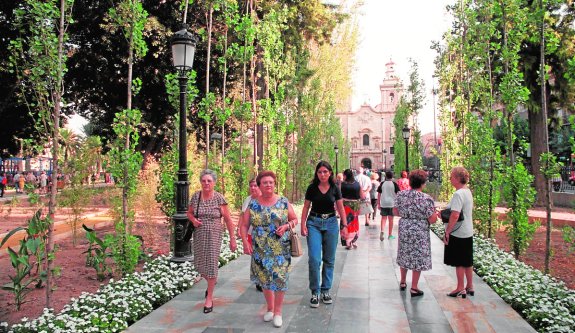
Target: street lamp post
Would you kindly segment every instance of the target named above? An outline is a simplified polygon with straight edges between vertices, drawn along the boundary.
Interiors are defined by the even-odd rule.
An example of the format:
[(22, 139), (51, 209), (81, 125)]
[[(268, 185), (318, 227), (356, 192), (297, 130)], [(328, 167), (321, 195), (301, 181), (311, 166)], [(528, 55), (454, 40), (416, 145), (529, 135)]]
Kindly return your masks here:
[(409, 159), (408, 144), (410, 137), (410, 129), (406, 124), (402, 130), (402, 135), (405, 142), (405, 147), (406, 167), (406, 171), (409, 172)]
[(179, 167), (177, 175), (175, 199), (176, 203), (176, 211), (173, 216), (174, 230), (174, 254), (170, 261), (177, 262), (184, 262), (193, 260), (190, 240), (192, 235), (193, 227), (188, 220), (186, 213), (187, 213), (189, 185), (187, 167), (187, 152), (186, 148), (187, 138), (186, 128), (187, 112), (187, 88), (188, 82), (187, 71), (191, 70), (193, 63), (196, 44), (196, 39), (192, 34), (188, 32), (185, 25), (173, 35), (171, 42), (173, 61), (173, 65), (178, 70), (179, 78), (178, 76), (180, 96), (179, 117)]
[(384, 161), (384, 168), (383, 168), (385, 172), (387, 169), (387, 161), (386, 163), (387, 157), (387, 150), (384, 148), (382, 152), (383, 153)]
[(339, 150), (337, 144), (334, 146), (335, 156), (335, 164), (336, 176), (338, 173), (338, 156)]

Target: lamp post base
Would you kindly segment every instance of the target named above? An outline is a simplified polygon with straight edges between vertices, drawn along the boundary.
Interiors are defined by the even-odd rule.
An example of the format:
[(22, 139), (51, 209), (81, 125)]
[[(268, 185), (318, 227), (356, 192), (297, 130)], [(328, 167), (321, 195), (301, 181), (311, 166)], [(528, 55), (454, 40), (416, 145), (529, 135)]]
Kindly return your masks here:
[(169, 260), (171, 261), (169, 262), (182, 263), (189, 262), (193, 262), (194, 258), (194, 256), (193, 255), (189, 255), (187, 256), (179, 256), (181, 257), (172, 256)]

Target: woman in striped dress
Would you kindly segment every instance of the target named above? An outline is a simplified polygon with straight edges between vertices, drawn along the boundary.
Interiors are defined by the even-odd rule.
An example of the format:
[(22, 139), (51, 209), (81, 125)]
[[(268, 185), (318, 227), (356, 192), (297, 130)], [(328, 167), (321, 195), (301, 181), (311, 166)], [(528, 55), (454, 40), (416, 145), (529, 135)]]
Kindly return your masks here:
[(227, 203), (223, 195), (213, 190), (217, 179), (215, 172), (207, 169), (200, 173), (201, 190), (193, 194), (192, 196), (187, 214), (188, 218), (195, 228), (193, 235), (194, 266), (201, 276), (206, 279), (208, 286), (206, 292), (206, 298), (204, 306), (204, 313), (210, 313), (213, 309), (213, 293), (217, 278), (220, 250), (224, 228), (221, 220), (223, 216), (228, 231), (230, 235), (230, 249), (233, 253), (237, 247), (234, 231), (234, 226), (231, 219)]

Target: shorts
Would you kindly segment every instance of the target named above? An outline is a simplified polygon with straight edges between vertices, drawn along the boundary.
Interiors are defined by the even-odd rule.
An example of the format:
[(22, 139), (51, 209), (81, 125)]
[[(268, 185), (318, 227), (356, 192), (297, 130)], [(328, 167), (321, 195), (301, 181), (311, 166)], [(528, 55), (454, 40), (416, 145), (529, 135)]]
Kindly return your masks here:
[(393, 208), (382, 208), (384, 207), (380, 208), (380, 213), (382, 217), (385, 216), (394, 216), (393, 213)]

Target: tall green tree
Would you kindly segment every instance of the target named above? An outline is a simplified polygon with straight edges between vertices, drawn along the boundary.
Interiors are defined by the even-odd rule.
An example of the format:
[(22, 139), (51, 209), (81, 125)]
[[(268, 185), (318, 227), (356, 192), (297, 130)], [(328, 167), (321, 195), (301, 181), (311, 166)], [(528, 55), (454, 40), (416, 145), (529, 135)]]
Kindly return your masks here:
[[(63, 99), (67, 52), (65, 45), (67, 38), (66, 34), (68, 26), (72, 21), (70, 12), (74, 0), (47, 1), (27, 0), (15, 12), (14, 26), (18, 28), (19, 36), (10, 42), (10, 63), (13, 71), (17, 76), (20, 89), (20, 96), (35, 119), (37, 133), (41, 135), (43, 141), (51, 142), (52, 156), (52, 171), (54, 176), (59, 173), (59, 139), (61, 108), (65, 103)], [(45, 259), (46, 275), (46, 307), (51, 307), (51, 295), (53, 288), (53, 271), (54, 249), (53, 222), (49, 225)], [(56, 206), (57, 182), (52, 182), (48, 211), (49, 218), (53, 221)]]

